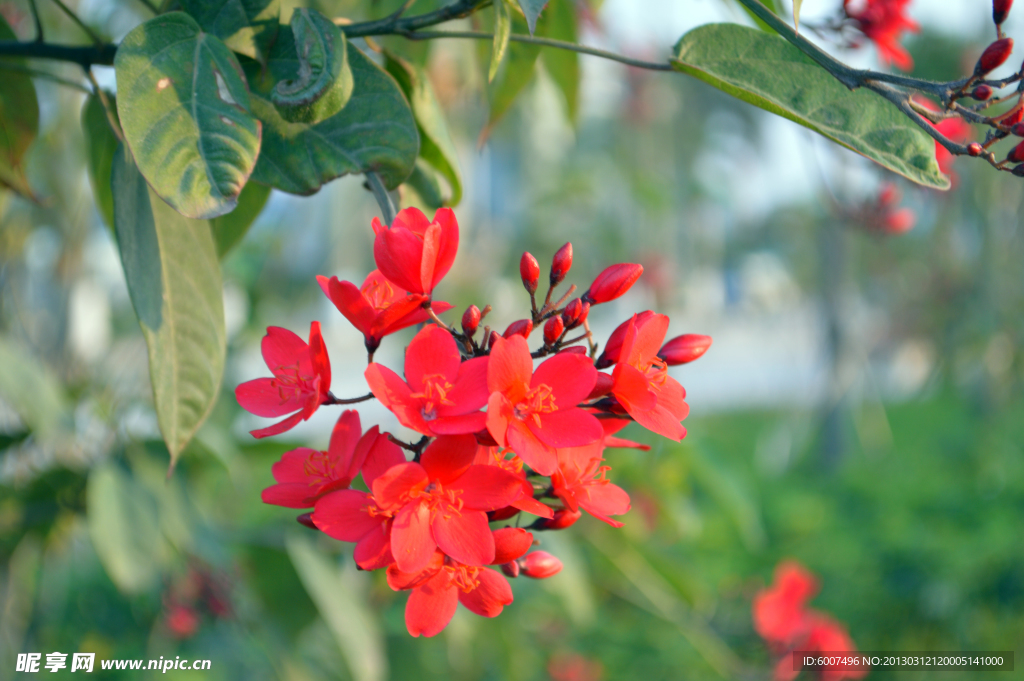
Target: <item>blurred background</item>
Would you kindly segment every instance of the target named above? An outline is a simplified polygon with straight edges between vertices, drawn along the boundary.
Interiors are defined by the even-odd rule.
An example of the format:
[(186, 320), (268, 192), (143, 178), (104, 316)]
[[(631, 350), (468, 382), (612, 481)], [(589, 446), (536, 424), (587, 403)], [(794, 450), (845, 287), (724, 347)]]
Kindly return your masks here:
[[(689, 393), (688, 437), (677, 445), (632, 425), (623, 435), (652, 445), (652, 451), (608, 450), (611, 478), (630, 493), (634, 506), (619, 531), (587, 516), (569, 531), (537, 535), (566, 568), (546, 581), (514, 580), (515, 602), (493, 621), (460, 610), (443, 635), (412, 640), (403, 622), (405, 595), (391, 592), (381, 575), (356, 572), (350, 547), (299, 526), (292, 511), (260, 503), (272, 463), (297, 444), (325, 448), (337, 411), (326, 408), (288, 434), (257, 443), (247, 432), (268, 422), (243, 413), (232, 397), (237, 383), (267, 374), (258, 346), (268, 324), (307, 334), (311, 320), (323, 321), (338, 396), (364, 394), (362, 339), (321, 294), (317, 273), (360, 282), (372, 267), (370, 220), (378, 208), (358, 177), (337, 180), (309, 199), (275, 192), (247, 237), (223, 260), (229, 358), (219, 405), (171, 474), (152, 408), (145, 344), (130, 304), (116, 247), (93, 201), (80, 122), (81, 92), (38, 79), (42, 131), (30, 154), (29, 173), (39, 204), (0, 192), (0, 678), (10, 678), (18, 652), (95, 652), (98, 658), (205, 658), (211, 670), (167, 673), (189, 679), (663, 679), (770, 678), (773, 660), (751, 626), (750, 601), (784, 558), (796, 558), (822, 579), (814, 605), (844, 622), (860, 650), (1020, 650), (1024, 637), (1024, 357), (1024, 242), (1019, 215), (1024, 193), (1020, 179), (963, 158), (953, 163), (954, 189), (947, 194), (916, 188), (843, 149), (682, 75), (646, 72), (584, 56), (578, 101), (569, 103), (542, 62), (524, 93), (487, 135), (486, 58), (471, 41), (432, 41), (424, 57), (460, 154), (466, 196), (456, 211), (463, 234), (459, 258), (437, 295), (456, 307), (493, 305), (492, 328), (527, 315), (517, 264), (524, 249), (546, 264), (560, 245), (571, 240), (576, 256), (569, 281), (584, 287), (609, 263), (641, 262), (646, 272), (634, 291), (590, 315), (599, 341), (631, 313), (653, 308), (672, 317), (669, 335), (707, 333), (715, 343), (697, 363), (671, 369)], [(738, 7), (722, 0), (608, 0), (580, 5), (580, 41), (656, 60), (687, 30), (708, 21), (749, 22)], [(965, 74), (993, 35), (988, 2), (915, 0), (910, 6), (923, 31), (907, 41), (919, 76), (947, 80)], [(112, 28), (116, 40), (149, 15), (132, 0), (82, 0), (73, 6), (89, 24)], [(895, 236), (877, 202), (885, 182), (894, 182), (917, 224)], [(77, 27), (43, 1), (46, 35), (81, 42)], [(33, 35), (26, 2), (3, 0), (0, 9), (22, 40)], [(328, 15), (367, 19), (365, 3), (323, 1), (315, 5)], [(358, 405), (364, 424), (403, 431), (379, 404)], [(386, 339), (376, 360), (397, 369), (408, 334)], [(836, 14), (839, 0), (805, 0), (803, 22)], [(857, 65), (876, 65), (874, 48), (828, 48)], [(77, 66), (51, 64), (49, 71), (80, 83)], [(1006, 24), (1009, 36), (1024, 36), (1024, 12)], [(875, 671), (870, 678), (920, 678), (913, 672)], [(382, 16), (398, 3), (381, 2), (371, 12)]]

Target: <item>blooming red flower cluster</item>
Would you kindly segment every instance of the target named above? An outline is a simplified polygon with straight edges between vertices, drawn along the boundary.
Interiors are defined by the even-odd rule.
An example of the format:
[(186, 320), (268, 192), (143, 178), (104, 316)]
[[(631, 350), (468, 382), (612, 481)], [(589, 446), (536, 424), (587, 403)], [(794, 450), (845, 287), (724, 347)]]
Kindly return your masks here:
[(913, 61), (906, 49), (899, 42), (904, 31), (919, 32), (920, 26), (906, 14), (910, 0), (844, 0), (843, 10), (852, 19), (863, 34), (876, 45), (881, 59), (885, 64), (893, 64), (906, 72), (913, 68)]
[[(583, 295), (573, 298), (574, 286), (554, 303), (553, 292), (572, 268), (572, 246), (568, 243), (553, 256), (546, 299), (537, 306), (540, 266), (531, 254), (524, 254), (519, 270), (531, 300), (530, 317), (513, 323), (501, 334), (479, 325), (490, 309), (472, 306), (462, 315), (460, 332), (437, 317), (452, 306), (433, 300), (433, 292), (453, 264), (460, 234), (453, 211), (441, 208), (430, 221), (419, 209), (405, 209), (389, 227), (373, 221), (375, 269), (362, 284), (317, 277), (323, 292), (364, 336), (369, 362), (364, 374), (372, 395), (421, 438), (407, 443), (374, 426), (364, 432), (358, 412), (347, 409), (337, 421), (326, 452), (304, 447), (287, 451), (271, 469), (276, 483), (262, 491), (264, 503), (307, 510), (298, 520), (338, 540), (355, 543), (354, 560), (362, 570), (386, 569), (388, 583), (395, 591), (409, 591), (405, 620), (411, 636), (434, 636), (446, 627), (459, 603), (479, 616), (494, 617), (514, 599), (506, 577), (548, 578), (561, 570), (560, 560), (544, 551), (535, 551), (532, 531), (567, 529), (586, 512), (615, 527), (630, 508), (629, 494), (608, 479), (602, 455), (607, 447), (649, 448), (615, 435), (632, 421), (678, 442), (687, 433), (681, 422), (688, 413), (684, 390), (667, 369), (699, 358), (712, 343), (707, 336), (688, 334), (665, 342), (669, 317), (649, 311), (634, 314), (616, 329), (598, 360), (587, 321), (591, 307), (623, 296), (644, 272), (639, 264), (616, 264), (601, 272)], [(240, 406), (261, 417), (289, 416), (275, 425), (251, 432), (256, 438), (281, 433), (308, 418), (322, 405), (358, 402), (338, 399), (330, 391), (330, 364), (317, 321), (313, 322), (308, 343), (289, 331), (271, 326), (263, 342), (263, 356), (274, 377), (243, 382), (235, 391)], [(384, 336), (428, 320), (406, 347), (402, 374), (372, 360)], [(542, 344), (532, 350), (528, 338), (542, 327)], [(522, 512), (537, 518), (522, 528)]]
[[(773, 586), (756, 594), (753, 603), (753, 623), (755, 629), (779, 659), (775, 667), (774, 675), (775, 681), (789, 681), (797, 676), (799, 669), (795, 668), (792, 651), (817, 652), (835, 654), (843, 652), (856, 652), (856, 648), (843, 625), (823, 613), (806, 607), (807, 602), (820, 590), (818, 580), (801, 565), (792, 560), (777, 565)], [(867, 671), (826, 668), (820, 671), (822, 681), (840, 681), (845, 678), (856, 679), (864, 677)]]

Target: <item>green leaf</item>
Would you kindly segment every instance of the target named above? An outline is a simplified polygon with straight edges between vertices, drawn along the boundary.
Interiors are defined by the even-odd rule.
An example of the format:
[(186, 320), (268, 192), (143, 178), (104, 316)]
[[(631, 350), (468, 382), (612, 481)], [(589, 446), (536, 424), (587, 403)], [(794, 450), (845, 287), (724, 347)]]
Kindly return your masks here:
[(421, 67), (407, 61), (390, 52), (385, 51), (385, 68), (396, 80), (410, 103), (416, 121), (420, 139), (420, 157), (445, 177), (451, 188), (451, 196), (443, 205), (455, 206), (461, 201), (462, 185), (456, 149), (449, 133), (445, 115), (437, 99), (426, 71)]
[(182, 9), (194, 18), (205, 31), (221, 39), (232, 51), (265, 62), (270, 46), (276, 37), (279, 28), (280, 0), (182, 0)]
[(254, 167), (260, 147), (261, 123), (251, 114), (248, 90), (236, 57), (218, 38), (202, 31), (193, 18), (179, 11), (151, 19), (130, 32), (121, 43), (114, 60), (118, 85), (118, 110), (123, 132), (140, 171), (157, 194), (181, 214), (198, 220), (225, 214), (235, 207), (237, 198)]
[[(540, 47), (534, 44), (514, 42), (509, 45), (507, 56), (494, 81), (488, 85), (487, 91), (490, 108), (488, 122), (483, 134), (485, 138), (489, 131), (508, 111), (515, 99), (532, 78), (536, 61), (540, 52)], [(515, 28), (526, 26), (518, 17), (513, 17), (513, 32), (522, 33)]]
[(161, 563), (166, 559), (169, 548), (162, 535), (157, 501), (125, 472), (114, 464), (107, 462), (93, 469), (88, 478), (86, 506), (88, 527), (91, 540), (102, 565), (117, 587), (127, 593), (139, 593), (155, 585), (158, 577)]
[(495, 17), (494, 26), (494, 33), (491, 59), (488, 74), (488, 81), (492, 83), (503, 60), (507, 50), (511, 33), (511, 16), (505, 0), (496, 0), (493, 4)]
[[(119, 142), (112, 129), (102, 102), (96, 95), (89, 95), (82, 110), (81, 120), (87, 148), (87, 164), (94, 197), (98, 211), (109, 228), (113, 229), (113, 198), (110, 179), (113, 157)], [(109, 100), (114, 103), (114, 95), (107, 93)]]
[[(575, 122), (578, 112), (578, 95), (580, 79), (579, 54), (573, 51), (551, 48), (543, 50), (542, 59), (546, 70), (565, 97), (568, 117), (571, 122)], [(577, 39), (576, 12), (572, 0), (551, 0), (547, 12), (540, 23), (539, 34), (545, 37), (576, 43)]]
[(115, 155), (112, 174), (115, 229), (129, 292), (149, 349), (150, 373), (158, 422), (174, 466), (180, 453), (213, 408), (223, 374), (226, 340), (220, 269), (215, 245), (208, 222), (183, 218), (149, 190), (135, 165), (120, 146)]
[(240, 195), (237, 207), (229, 214), (212, 219), (210, 225), (216, 245), (218, 257), (222, 258), (243, 238), (264, 207), (270, 195), (271, 188), (254, 182), (248, 182)]
[(19, 415), (26, 425), (37, 438), (44, 439), (55, 432), (67, 410), (67, 398), (61, 383), (54, 372), (18, 343), (0, 336), (0, 395)]
[[(39, 109), (35, 88), (30, 77), (23, 73), (0, 69), (0, 186), (4, 185), (22, 195), (31, 197), (33, 193), (25, 176), (22, 161), (24, 154), (38, 133)], [(4, 18), (0, 15), (0, 40), (15, 41), (17, 37)], [(7, 63), (23, 65), (24, 60), (13, 59)]]
[(518, 0), (519, 4), (527, 23), (530, 34), (534, 33), (539, 15), (544, 8), (548, 4), (548, 0)]
[(293, 194), (307, 195), (315, 193), (323, 184), (346, 174), (373, 171), (379, 173), (390, 190), (396, 188), (411, 172), (420, 146), (416, 123), (409, 105), (395, 81), (351, 44), (348, 45), (348, 57), (354, 80), (352, 95), (347, 105), (337, 114), (316, 124), (290, 123), (282, 118), (269, 99), (269, 94), (279, 80), (289, 78), (296, 70), (292, 65), (297, 63), (293, 40), (287, 32), (281, 32), (272, 50), (268, 68), (264, 70), (255, 62), (247, 61), (245, 66), (253, 91), (253, 110), (263, 122), (263, 146), (252, 179)]
[(732, 24), (713, 24), (699, 27), (686, 34), (676, 46), (677, 57), (672, 60), (674, 68), (704, 81), (735, 97), (800, 124), (844, 146), (917, 183), (933, 188), (948, 189), (950, 180), (937, 168), (934, 141), (878, 95), (864, 90), (850, 91), (797, 48), (779, 36)]
[(340, 571), (321, 554), (308, 539), (297, 534), (290, 534), (285, 537), (286, 549), (299, 577), (322, 617), (332, 631), (355, 681), (377, 681), (387, 678), (387, 660), (384, 648), (384, 639), (378, 622), (364, 596), (370, 588), (368, 575), (358, 572), (354, 567)]
[(297, 69), (292, 80), (279, 80), (271, 93), (271, 99), (284, 119), (291, 122), (317, 123), (338, 113), (346, 104), (352, 94), (353, 78), (348, 63), (347, 43), (344, 34), (327, 18), (315, 10), (297, 8), (292, 16), (290, 23), (296, 48)]
[[(776, 31), (747, 7), (740, 2), (739, 6), (755, 24), (761, 30), (775, 35)], [(761, 0), (762, 4), (775, 14), (779, 13), (778, 3), (774, 0)], [(723, 4), (729, 6), (726, 8), (733, 12), (735, 0), (722, 0)]]

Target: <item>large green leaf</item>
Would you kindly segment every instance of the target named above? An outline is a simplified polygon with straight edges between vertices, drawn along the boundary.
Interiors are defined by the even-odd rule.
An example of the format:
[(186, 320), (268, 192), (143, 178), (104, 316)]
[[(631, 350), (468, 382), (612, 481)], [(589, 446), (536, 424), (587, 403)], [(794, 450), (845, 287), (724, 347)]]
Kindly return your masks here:
[(291, 34), (282, 31), (272, 50), (268, 68), (263, 70), (256, 62), (246, 61), (245, 68), (253, 90), (252, 103), (254, 112), (263, 122), (263, 147), (253, 175), (254, 180), (293, 194), (307, 195), (315, 193), (323, 184), (349, 173), (378, 172), (389, 189), (397, 187), (412, 171), (419, 148), (419, 138), (414, 117), (408, 103), (394, 80), (352, 45), (348, 44), (348, 58), (354, 81), (352, 95), (345, 107), (334, 116), (315, 124), (289, 122), (283, 119), (270, 100), (270, 93), (278, 81), (291, 78), (297, 71), (298, 63)]
[(672, 60), (675, 68), (700, 79), (742, 100), (794, 121), (842, 145), (919, 184), (940, 189), (949, 188), (949, 179), (941, 173), (935, 159), (935, 144), (931, 138), (875, 93), (862, 90), (850, 91), (797, 48), (779, 36), (732, 24), (713, 24), (699, 27), (686, 34), (676, 46), (677, 57)]
[[(0, 69), (0, 186), (5, 185), (22, 195), (31, 196), (32, 192), (25, 177), (22, 161), (24, 154), (38, 132), (39, 110), (35, 89), (31, 79), (27, 74)], [(18, 39), (4, 18), (0, 14), (0, 40), (11, 41)], [(19, 65), (24, 64), (22, 59), (7, 62)]]
[(255, 182), (248, 182), (242, 192), (236, 209), (229, 214), (215, 218), (210, 221), (211, 228), (217, 249), (218, 256), (222, 258), (243, 238), (264, 207), (270, 195), (271, 188)]
[(356, 681), (378, 681), (387, 677), (387, 660), (384, 649), (384, 639), (380, 627), (367, 602), (365, 595), (370, 585), (366, 574), (357, 574), (355, 567), (340, 571), (318, 552), (309, 540), (298, 534), (288, 534), (285, 539), (286, 549), (299, 577), (324, 620), (334, 635), (349, 668), (352, 678)]
[(493, 82), (498, 70), (507, 50), (511, 33), (511, 18), (510, 9), (507, 4), (508, 0), (497, 0), (493, 3), (494, 15), (494, 28), (491, 60), (488, 72), (488, 82)]
[(534, 33), (539, 16), (541, 12), (548, 3), (548, 0), (518, 0), (521, 9), (525, 17), (531, 35)]
[[(541, 57), (545, 68), (565, 97), (568, 117), (574, 123), (578, 112), (578, 95), (580, 79), (579, 54), (569, 50), (549, 48), (544, 50)], [(544, 18), (540, 25), (539, 34), (547, 37), (573, 43), (577, 43), (576, 10), (571, 0), (551, 0)]]
[(182, 215), (202, 220), (227, 213), (235, 207), (238, 196), (252, 171), (260, 148), (261, 124), (251, 113), (248, 89), (236, 57), (218, 38), (203, 31), (194, 19), (180, 11), (152, 18), (129, 33), (120, 44), (115, 60), (118, 89), (118, 112), (124, 135), (139, 168), (156, 193)]
[(45, 439), (56, 430), (67, 411), (67, 399), (60, 381), (53, 371), (41, 362), (21, 344), (0, 335), (0, 396), (17, 412), (31, 432), (39, 439)]
[(261, 61), (265, 60), (271, 44), (276, 37), (279, 28), (280, 0), (182, 0), (182, 9), (195, 18), (203, 30), (218, 37), (233, 51)]
[(93, 546), (104, 568), (118, 588), (127, 593), (139, 593), (154, 585), (159, 574), (161, 564), (167, 557), (169, 548), (162, 534), (157, 500), (114, 463), (107, 462), (93, 469), (88, 478), (86, 507), (89, 532)]
[(173, 463), (212, 409), (221, 383), (226, 347), (221, 278), (217, 252), (208, 222), (186, 219), (173, 210), (148, 189), (140, 173), (122, 145), (115, 154), (112, 175), (115, 228), (129, 292), (149, 349), (150, 373), (158, 422)]
[(271, 92), (271, 99), (284, 119), (293, 122), (317, 123), (336, 114), (344, 107), (352, 93), (353, 81), (351, 70), (348, 64), (347, 40), (341, 30), (327, 18), (315, 10), (299, 8), (293, 13), (290, 24), (294, 43), (296, 47), (297, 68), (290, 80), (279, 80)]
[(452, 194), (445, 204), (451, 206), (457, 205), (461, 199), (462, 187), (457, 154), (447, 126), (445, 115), (436, 97), (425, 69), (407, 61), (390, 52), (385, 52), (385, 65), (387, 70), (396, 80), (411, 104), (420, 136), (420, 157), (436, 170), (443, 175), (450, 185)]
[[(104, 105), (96, 95), (91, 95), (87, 99), (81, 115), (81, 120), (87, 148), (87, 164), (94, 197), (98, 211), (108, 227), (113, 228), (113, 198), (110, 181), (113, 158), (119, 142), (111, 127)], [(113, 94), (106, 95), (113, 103)]]

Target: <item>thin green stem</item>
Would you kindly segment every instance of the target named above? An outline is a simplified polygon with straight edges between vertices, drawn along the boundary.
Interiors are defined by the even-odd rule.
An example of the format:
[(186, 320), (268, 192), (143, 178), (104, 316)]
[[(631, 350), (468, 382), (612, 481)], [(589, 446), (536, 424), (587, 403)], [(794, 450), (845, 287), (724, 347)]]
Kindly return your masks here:
[(96, 94), (104, 108), (108, 122), (112, 130), (119, 141), (124, 142), (124, 136), (119, 124), (115, 109), (107, 96), (105, 91), (100, 87), (93, 74), (90, 68), (86, 68), (85, 71), (87, 77), (92, 84)]
[(0, 61), (0, 70), (23, 73), (31, 77), (49, 81), (74, 89), (78, 90), (87, 94), (92, 94), (92, 91), (81, 84), (48, 72), (28, 67), (15, 63)]
[(395, 205), (391, 197), (379, 175), (374, 172), (369, 172), (365, 174), (368, 187), (373, 194), (382, 212), (382, 216), (386, 224), (390, 226), (394, 220), (397, 212)]
[(36, 0), (30, 0), (29, 3), (34, 22), (36, 33), (35, 42), (40, 43), (44, 42), (44, 32), (39, 13)]
[(103, 40), (68, 7), (60, 0), (52, 0), (67, 16), (87, 34), (94, 44), (98, 46), (104, 44)]
[[(556, 48), (604, 58), (638, 68), (661, 71), (672, 71), (673, 67), (668, 62), (653, 62), (635, 59), (619, 54), (566, 41), (519, 34), (511, 34), (510, 41)], [(411, 40), (419, 40), (453, 38), (466, 39), (493, 40), (494, 33), (471, 31), (395, 31), (396, 34)]]

